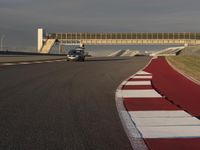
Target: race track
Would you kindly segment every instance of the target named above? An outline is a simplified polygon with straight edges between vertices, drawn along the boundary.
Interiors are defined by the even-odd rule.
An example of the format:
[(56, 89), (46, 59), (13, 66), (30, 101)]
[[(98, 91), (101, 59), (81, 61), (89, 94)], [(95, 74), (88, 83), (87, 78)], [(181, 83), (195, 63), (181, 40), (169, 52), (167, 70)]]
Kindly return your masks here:
[(151, 58), (145, 57), (135, 57), (131, 59), (123, 58), (97, 58), (91, 59), (85, 62), (58, 62), (39, 64), (4, 66), (0, 67), (0, 142), (0, 149), (7, 150), (42, 150), (46, 149), (51, 150), (108, 150), (127, 150), (132, 149), (128, 139), (121, 124), (117, 111), (115, 101), (115, 91), (120, 82), (146, 65)]

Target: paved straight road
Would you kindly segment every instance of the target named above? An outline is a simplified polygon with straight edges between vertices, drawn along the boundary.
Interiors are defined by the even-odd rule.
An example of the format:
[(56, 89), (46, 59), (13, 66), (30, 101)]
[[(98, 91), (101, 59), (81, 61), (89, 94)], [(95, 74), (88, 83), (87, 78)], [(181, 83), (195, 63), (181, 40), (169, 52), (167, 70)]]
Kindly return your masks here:
[(117, 111), (115, 101), (115, 91), (120, 82), (146, 65), (150, 58), (146, 57), (135, 57), (131, 59), (121, 58), (96, 58), (83, 62), (61, 62), (29, 65), (3, 66), (0, 69), (0, 149), (7, 150), (82, 150), (130, 150), (131, 146), (121, 124)]

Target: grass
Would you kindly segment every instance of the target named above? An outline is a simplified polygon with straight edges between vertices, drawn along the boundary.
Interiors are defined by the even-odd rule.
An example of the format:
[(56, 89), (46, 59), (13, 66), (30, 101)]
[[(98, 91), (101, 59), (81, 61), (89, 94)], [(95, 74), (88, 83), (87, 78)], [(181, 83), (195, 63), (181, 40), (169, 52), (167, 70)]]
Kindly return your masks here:
[(199, 81), (200, 81), (200, 56), (171, 56), (166, 58), (179, 70), (193, 78)]

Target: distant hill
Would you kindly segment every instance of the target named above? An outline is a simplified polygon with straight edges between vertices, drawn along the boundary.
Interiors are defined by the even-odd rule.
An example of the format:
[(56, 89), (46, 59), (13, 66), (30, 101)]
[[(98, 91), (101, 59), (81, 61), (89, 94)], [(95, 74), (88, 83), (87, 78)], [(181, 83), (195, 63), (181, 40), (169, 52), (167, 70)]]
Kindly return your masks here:
[(191, 47), (187, 47), (182, 50), (179, 55), (186, 56), (200, 56), (200, 46), (189, 46)]

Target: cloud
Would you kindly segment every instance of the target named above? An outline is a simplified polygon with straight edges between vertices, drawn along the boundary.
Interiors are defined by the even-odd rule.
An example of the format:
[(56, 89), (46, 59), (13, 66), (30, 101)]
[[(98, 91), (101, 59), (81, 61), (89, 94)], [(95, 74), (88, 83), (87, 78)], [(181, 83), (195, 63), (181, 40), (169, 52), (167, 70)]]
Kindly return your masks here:
[(170, 0), (166, 1), (158, 0), (83, 0), (42, 0), (0, 0), (0, 34), (6, 33), (9, 45), (18, 46), (22, 45), (29, 46), (36, 46), (36, 31), (37, 27), (44, 27), (50, 32), (85, 32), (83, 31), (92, 32), (132, 32), (150, 32), (175, 31), (179, 32), (184, 31), (198, 31), (200, 24), (200, 20), (198, 20), (200, 14), (199, 10), (200, 0)]

